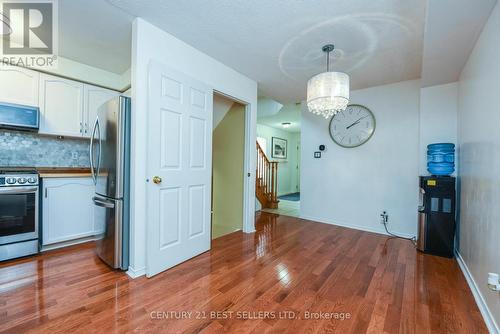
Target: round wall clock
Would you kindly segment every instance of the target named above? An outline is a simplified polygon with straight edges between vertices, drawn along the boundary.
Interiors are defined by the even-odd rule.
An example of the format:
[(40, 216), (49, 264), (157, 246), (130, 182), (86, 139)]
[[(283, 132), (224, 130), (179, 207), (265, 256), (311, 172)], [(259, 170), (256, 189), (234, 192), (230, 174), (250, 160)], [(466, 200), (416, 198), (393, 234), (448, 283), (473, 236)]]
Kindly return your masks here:
[(351, 148), (359, 146), (367, 142), (371, 137), (375, 131), (376, 123), (373, 113), (367, 108), (361, 105), (352, 104), (347, 106), (346, 110), (339, 112), (332, 117), (329, 126), (329, 132), (332, 139), (336, 144), (346, 148)]

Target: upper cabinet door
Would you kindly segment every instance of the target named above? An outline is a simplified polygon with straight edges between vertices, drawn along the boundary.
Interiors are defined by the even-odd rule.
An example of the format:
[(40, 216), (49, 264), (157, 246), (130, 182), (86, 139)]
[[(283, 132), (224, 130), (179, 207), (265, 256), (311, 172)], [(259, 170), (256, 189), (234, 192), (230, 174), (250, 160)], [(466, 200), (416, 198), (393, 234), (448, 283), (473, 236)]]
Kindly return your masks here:
[(94, 123), (97, 116), (98, 109), (104, 104), (115, 97), (121, 93), (111, 90), (107, 89), (85, 84), (84, 87), (84, 116), (83, 137), (91, 137), (92, 132)]
[(84, 128), (83, 109), (84, 86), (82, 83), (62, 78), (44, 74), (40, 74), (40, 110), (41, 116), (40, 133), (58, 135), (77, 137), (82, 137)]
[(20, 67), (4, 65), (0, 67), (0, 102), (4, 102), (32, 106), (39, 106), (39, 73), (31, 70)]

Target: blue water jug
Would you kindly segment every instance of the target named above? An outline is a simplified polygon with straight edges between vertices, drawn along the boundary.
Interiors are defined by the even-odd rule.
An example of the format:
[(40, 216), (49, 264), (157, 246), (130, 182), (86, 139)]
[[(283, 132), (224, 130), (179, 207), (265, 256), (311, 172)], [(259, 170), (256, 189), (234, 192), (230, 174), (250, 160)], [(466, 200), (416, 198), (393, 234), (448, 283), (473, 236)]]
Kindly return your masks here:
[(427, 146), (428, 150), (427, 153), (427, 168), (429, 172), (433, 175), (450, 175), (454, 172), (455, 168), (455, 145), (452, 143), (435, 143)]

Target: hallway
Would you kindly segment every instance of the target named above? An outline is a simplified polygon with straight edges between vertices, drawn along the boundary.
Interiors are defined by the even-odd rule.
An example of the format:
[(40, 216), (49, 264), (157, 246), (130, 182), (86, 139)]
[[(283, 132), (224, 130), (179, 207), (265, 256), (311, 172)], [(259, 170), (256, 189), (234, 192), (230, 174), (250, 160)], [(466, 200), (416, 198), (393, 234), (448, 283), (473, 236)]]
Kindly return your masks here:
[(285, 216), (296, 217), (300, 217), (300, 201), (292, 201), (281, 199), (280, 199), (278, 204), (278, 208), (276, 209), (264, 208), (261, 210), (263, 212), (282, 215)]

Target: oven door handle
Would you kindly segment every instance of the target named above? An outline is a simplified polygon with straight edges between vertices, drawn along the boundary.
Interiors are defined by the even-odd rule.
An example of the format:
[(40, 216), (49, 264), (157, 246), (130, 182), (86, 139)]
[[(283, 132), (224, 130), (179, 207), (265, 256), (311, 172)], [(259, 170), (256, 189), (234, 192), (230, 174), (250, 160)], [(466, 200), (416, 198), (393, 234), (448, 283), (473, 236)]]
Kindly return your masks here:
[(0, 194), (19, 194), (32, 193), (38, 191), (38, 187), (18, 187), (14, 189), (4, 189), (0, 188)]

